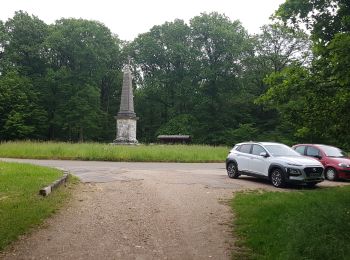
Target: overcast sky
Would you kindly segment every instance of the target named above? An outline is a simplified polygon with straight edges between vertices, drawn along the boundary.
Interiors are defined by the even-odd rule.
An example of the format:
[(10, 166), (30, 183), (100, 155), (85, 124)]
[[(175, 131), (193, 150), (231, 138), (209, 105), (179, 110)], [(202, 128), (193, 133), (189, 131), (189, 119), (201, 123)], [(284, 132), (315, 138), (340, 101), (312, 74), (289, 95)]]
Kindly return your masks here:
[(249, 33), (258, 33), (261, 26), (269, 22), (268, 17), (286, 0), (174, 0), (170, 1), (166, 0), (126, 0), (122, 1), (118, 0), (1, 0), (0, 9), (0, 20), (5, 21), (9, 18), (13, 17), (15, 11), (22, 10), (34, 15), (47, 23), (52, 23), (56, 20), (62, 18), (80, 18), (99, 21), (103, 23), (122, 40), (133, 40), (138, 34), (146, 32), (155, 25), (160, 25), (167, 21), (172, 21), (177, 18), (185, 20), (187, 22), (193, 17), (198, 15), (203, 12), (210, 12), (215, 11), (226, 14), (232, 20), (240, 20)]

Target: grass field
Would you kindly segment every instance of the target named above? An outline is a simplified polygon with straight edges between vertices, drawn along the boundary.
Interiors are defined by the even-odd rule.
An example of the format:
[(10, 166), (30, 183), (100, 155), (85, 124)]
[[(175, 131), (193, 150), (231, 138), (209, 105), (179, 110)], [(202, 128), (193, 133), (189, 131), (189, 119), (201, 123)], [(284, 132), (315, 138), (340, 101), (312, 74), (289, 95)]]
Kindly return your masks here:
[(229, 147), (218, 147), (199, 145), (150, 145), (124, 146), (94, 143), (81, 143), (77, 144), (69, 143), (37, 142), (28, 142), (8, 142), (0, 144), (0, 157), (15, 158), (50, 159), (85, 160), (114, 161), (127, 161), (150, 162), (223, 162), (228, 154)]
[(288, 192), (245, 192), (236, 194), (232, 202), (232, 206), (236, 215), (235, 224), (235, 232), (239, 238), (237, 246), (242, 248), (235, 255), (235, 259), (332, 259), (350, 259), (350, 186), (334, 188)]
[(25, 233), (32, 228), (36, 226), (53, 213), (70, 197), (70, 184), (66, 187), (61, 187), (56, 190), (47, 197), (43, 197), (38, 194), (40, 189), (62, 176), (62, 172), (55, 169), (24, 164), (10, 163), (0, 162), (0, 250), (13, 241), (20, 235)]

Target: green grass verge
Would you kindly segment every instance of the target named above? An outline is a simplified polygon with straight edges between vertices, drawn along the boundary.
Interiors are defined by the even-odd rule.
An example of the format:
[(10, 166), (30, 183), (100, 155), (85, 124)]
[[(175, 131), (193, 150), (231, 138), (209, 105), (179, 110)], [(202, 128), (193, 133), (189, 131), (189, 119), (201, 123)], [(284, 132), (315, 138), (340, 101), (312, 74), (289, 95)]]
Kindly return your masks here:
[(343, 187), (289, 192), (245, 192), (236, 194), (232, 201), (232, 205), (235, 216), (234, 230), (238, 237), (237, 245), (238, 249), (234, 254), (234, 259), (350, 259), (350, 186)]
[(10, 163), (0, 162), (0, 250), (26, 232), (41, 223), (46, 218), (56, 211), (70, 196), (70, 184), (66, 187), (62, 186), (50, 194), (50, 196), (43, 198), (39, 193), (40, 188), (48, 185), (63, 175), (59, 170), (25, 164)]
[(149, 145), (127, 146), (93, 143), (81, 143), (77, 144), (67, 143), (41, 142), (28, 142), (8, 142), (0, 144), (0, 157), (15, 158), (50, 159), (83, 160), (114, 161), (162, 162), (223, 162), (228, 154), (229, 147), (218, 147), (199, 145)]

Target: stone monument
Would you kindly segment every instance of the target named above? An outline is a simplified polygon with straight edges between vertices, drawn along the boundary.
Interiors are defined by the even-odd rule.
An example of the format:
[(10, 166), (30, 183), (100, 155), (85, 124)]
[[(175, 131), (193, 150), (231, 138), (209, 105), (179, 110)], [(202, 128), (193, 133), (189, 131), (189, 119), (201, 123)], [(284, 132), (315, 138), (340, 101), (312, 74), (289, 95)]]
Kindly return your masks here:
[(117, 131), (116, 138), (112, 144), (138, 144), (136, 137), (136, 122), (138, 119), (134, 111), (133, 93), (132, 82), (132, 76), (130, 68), (130, 65), (126, 65), (123, 70), (123, 81), (121, 99), (120, 105), (120, 109), (116, 117), (115, 116), (116, 121), (116, 125)]

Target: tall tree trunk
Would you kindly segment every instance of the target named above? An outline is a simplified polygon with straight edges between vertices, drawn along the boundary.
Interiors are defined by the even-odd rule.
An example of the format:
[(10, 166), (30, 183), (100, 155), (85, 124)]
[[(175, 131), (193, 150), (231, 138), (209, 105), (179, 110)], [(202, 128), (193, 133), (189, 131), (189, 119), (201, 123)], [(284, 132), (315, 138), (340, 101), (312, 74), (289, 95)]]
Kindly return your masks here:
[(79, 142), (81, 142), (81, 144), (84, 140), (83, 131), (83, 127), (80, 127), (79, 132)]

